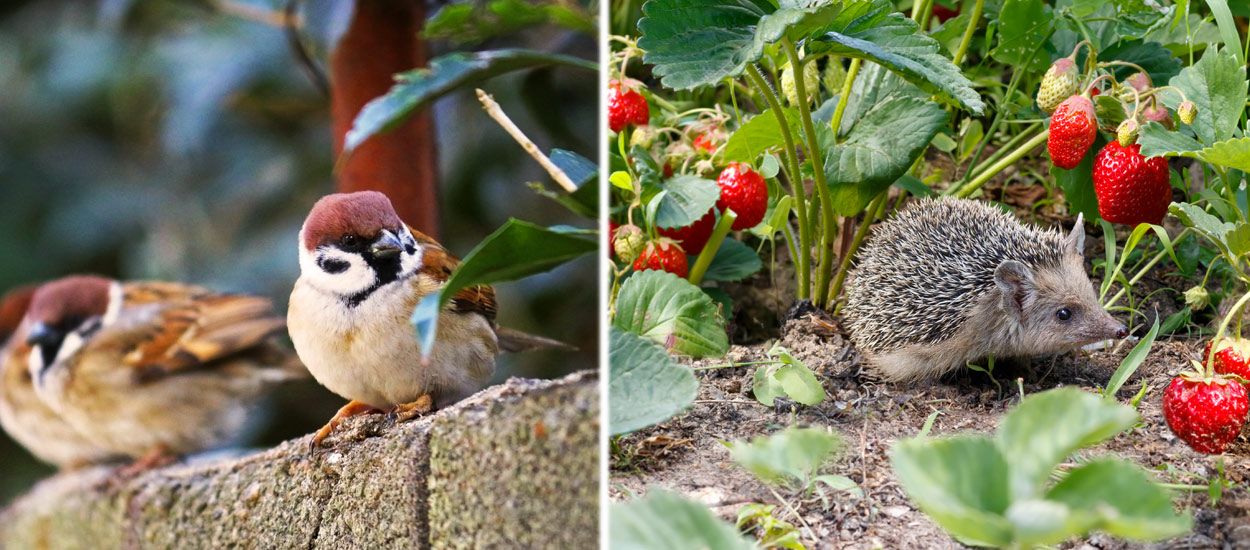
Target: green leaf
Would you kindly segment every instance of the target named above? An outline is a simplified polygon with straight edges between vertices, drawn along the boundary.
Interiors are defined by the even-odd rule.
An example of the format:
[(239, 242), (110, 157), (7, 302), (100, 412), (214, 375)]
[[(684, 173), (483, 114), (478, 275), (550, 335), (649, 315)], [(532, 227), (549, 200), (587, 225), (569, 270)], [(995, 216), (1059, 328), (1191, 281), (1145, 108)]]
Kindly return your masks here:
[[(1234, 55), (1226, 50), (1209, 48), (1197, 63), (1180, 71), (1169, 83), (1182, 91), (1197, 107), (1196, 117), (1191, 127), (1202, 144), (1208, 146), (1233, 137), (1247, 100), (1246, 68), (1238, 63)], [(1180, 95), (1171, 90), (1165, 90), (1160, 94), (1168, 107), (1175, 110), (1181, 102)]]
[(1078, 449), (1104, 440), (1134, 425), (1138, 419), (1137, 413), (1131, 408), (1074, 388), (1060, 388), (1029, 396), (1007, 414), (999, 427), (996, 436), (1002, 455), (1010, 465), (1010, 488), (1013, 499), (1020, 500), (1038, 497), (1042, 494), (1047, 478), (1055, 467)]
[[(848, 133), (855, 124), (869, 111), (885, 100), (892, 98), (910, 97), (927, 101), (931, 95), (926, 93), (900, 76), (875, 63), (866, 62), (861, 65), (860, 73), (852, 84), (852, 92), (849, 97), (839, 131), (840, 136)], [(818, 123), (829, 124), (837, 103), (836, 96), (828, 101), (828, 117), (814, 115)]]
[[(1098, 61), (1109, 61), (1113, 60), (1131, 62), (1145, 69), (1152, 80), (1157, 85), (1167, 82), (1181, 70), (1181, 61), (1170, 51), (1157, 42), (1127, 41), (1119, 42), (1111, 47), (1099, 52)], [(1123, 66), (1111, 67), (1118, 79), (1122, 80), (1138, 70), (1134, 68)]]
[(739, 241), (731, 239), (725, 239), (718, 250), (704, 276), (704, 281), (738, 281), (756, 273), (762, 268), (762, 263), (757, 253), (751, 248)]
[(687, 408), (696, 397), (698, 384), (691, 370), (676, 363), (657, 345), (634, 334), (611, 327), (609, 347), (609, 427), (612, 435), (627, 433), (662, 422)]
[(1114, 400), (1117, 393), (1127, 380), (1140, 366), (1144, 361), (1149, 352), (1160, 329), (1158, 318), (1156, 318), (1152, 327), (1145, 336), (1139, 341), (1125, 358), (1109, 380), (1102, 394), (1107, 398)]
[(1037, 71), (1045, 69), (1049, 63), (1045, 53), (1034, 53), (1050, 34), (1054, 25), (1052, 10), (1041, 0), (1004, 0), (998, 19), (998, 44), (990, 55), (996, 60), (1020, 70)]
[(1141, 146), (1141, 154), (1148, 157), (1158, 156), (1169, 157), (1179, 156), (1197, 159), (1227, 168), (1250, 172), (1250, 137), (1234, 138), (1220, 141), (1204, 148), (1201, 144), (1180, 132), (1170, 131), (1157, 123), (1151, 121), (1142, 128), (1138, 142)]
[(779, 345), (774, 345), (768, 352), (769, 357), (775, 357), (782, 363), (777, 367), (768, 369), (769, 375), (789, 398), (799, 403), (810, 406), (817, 405), (827, 397), (823, 386), (812, 371), (802, 362), (791, 355), (787, 349)]
[(597, 70), (597, 64), (575, 57), (521, 49), (504, 49), (484, 52), (456, 52), (432, 59), (428, 68), (420, 68), (396, 75), (397, 83), (384, 95), (374, 99), (364, 106), (354, 119), (352, 128), (345, 135), (344, 152), (350, 152), (372, 136), (396, 127), (425, 105), (452, 91), (481, 82), (507, 72), (551, 65), (575, 67), (593, 71)]
[(1218, 142), (1200, 152), (1200, 158), (1207, 162), (1228, 168), (1235, 169), (1250, 173), (1250, 137), (1243, 137)]
[(785, 391), (778, 380), (772, 375), (775, 365), (761, 365), (756, 368), (753, 377), (752, 394), (758, 402), (767, 407), (773, 407), (777, 398), (785, 396)]
[(887, 0), (856, 1), (842, 0), (848, 6), (815, 42), (809, 42), (809, 52), (818, 52), (875, 62), (904, 77), (907, 81), (932, 94), (945, 103), (958, 106), (979, 115), (984, 111), (984, 103), (970, 82), (954, 64), (940, 53), (941, 48), (937, 41), (920, 31), (915, 21), (894, 11), (893, 4)]
[(730, 453), (734, 461), (763, 481), (770, 484), (801, 488), (816, 476), (824, 465), (832, 460), (844, 447), (843, 441), (837, 434), (825, 429), (792, 427), (769, 436), (763, 436), (752, 439), (750, 443), (739, 441), (730, 444)]
[(666, 490), (652, 489), (644, 498), (624, 503), (612, 503), (609, 508), (610, 521), (609, 546), (614, 549), (625, 550), (649, 550), (665, 548), (752, 550), (754, 545), (741, 536), (734, 527), (722, 521), (703, 505), (688, 500)]
[(880, 103), (863, 115), (843, 141), (825, 152), (825, 174), (832, 196), (834, 206), (839, 215), (848, 216), (857, 214), (876, 196), (903, 175), (945, 123), (948, 114), (936, 104), (912, 98), (892, 98)]
[(589, 232), (572, 232), (558, 228), (545, 228), (518, 219), (509, 219), (506, 223), (478, 244), (455, 269), (439, 292), (424, 297), (417, 305), (410, 320), (417, 332), (423, 355), (428, 357), (432, 351), (439, 313), (458, 291), (473, 286), (514, 280), (545, 272), (584, 255), (597, 252), (600, 247), (596, 239), (586, 237)]
[(1070, 508), (1060, 503), (1045, 500), (1029, 499), (1012, 503), (1005, 515), (1015, 528), (1015, 542), (1022, 547), (1030, 547), (1055, 544), (1069, 538), (1071, 534), (1085, 532), (1091, 525), (1088, 515), (1074, 513)]
[(675, 228), (688, 226), (701, 218), (714, 207), (719, 196), (719, 188), (715, 182), (692, 175), (679, 175), (661, 184), (664, 194), (656, 199), (660, 201), (657, 208), (654, 221), (656, 226), (662, 228)]
[(649, 270), (633, 274), (622, 285), (617, 296), (617, 312), (612, 325), (622, 330), (643, 336), (663, 346), (670, 351), (695, 357), (722, 356), (728, 349), (728, 340), (724, 327), (724, 322), (715, 303), (697, 287), (675, 275), (661, 271)]
[(573, 182), (578, 188), (571, 194), (562, 190), (554, 191), (548, 189), (542, 183), (531, 183), (530, 187), (536, 192), (557, 202), (576, 214), (585, 218), (594, 219), (598, 217), (598, 188), (597, 184), (598, 170), (595, 163), (573, 152), (560, 149), (553, 149), (549, 157)]
[(1189, 203), (1179, 203), (1173, 202), (1169, 208), (1169, 212), (1178, 217), (1185, 226), (1193, 228), (1214, 244), (1218, 246), (1223, 253), (1233, 257), (1228, 244), (1227, 235), (1236, 228), (1232, 223), (1224, 222), (1205, 211), (1202, 207)]
[[(767, 110), (753, 117), (735, 131), (729, 138), (722, 152), (726, 162), (733, 161), (753, 163), (758, 156), (766, 151), (783, 147), (784, 141), (778, 119), (772, 110)], [(793, 109), (784, 109), (783, 113), (792, 129), (792, 138), (800, 135), (798, 113)]]
[(552, 2), (529, 3), (522, 0), (492, 0), (484, 3), (468, 2), (445, 4), (426, 22), (422, 34), (427, 39), (446, 39), (457, 45), (477, 44), (492, 38), (545, 24), (553, 25), (590, 35), (594, 34), (597, 28), (595, 17), (577, 5)]
[(949, 533), (965, 544), (987, 546), (1006, 546), (1013, 541), (1013, 526), (1003, 517), (1010, 503), (1008, 491), (1008, 464), (993, 441), (981, 436), (957, 436), (948, 438), (913, 438), (896, 443), (890, 453), (893, 470), (910, 499)]
[(1132, 463), (1116, 459), (1097, 459), (1074, 469), (1045, 496), (1049, 500), (1062, 503), (1088, 517), (1093, 528), (1118, 537), (1142, 541), (1154, 541), (1181, 535), (1192, 529), (1192, 519), (1187, 515), (1177, 515), (1166, 490), (1154, 483), (1142, 469)]

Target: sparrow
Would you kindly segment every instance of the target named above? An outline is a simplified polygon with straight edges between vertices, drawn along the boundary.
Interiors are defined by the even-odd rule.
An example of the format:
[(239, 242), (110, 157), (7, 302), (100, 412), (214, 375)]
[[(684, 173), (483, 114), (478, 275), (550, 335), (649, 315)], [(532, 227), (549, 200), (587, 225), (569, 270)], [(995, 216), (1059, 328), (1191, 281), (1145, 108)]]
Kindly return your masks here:
[(122, 282), (96, 276), (71, 276), (44, 284), (33, 295), (26, 317), (26, 362), (38, 396), (90, 441), (108, 452), (135, 459), (139, 470), (171, 461), (172, 457), (218, 447), (236, 439), (247, 424), (250, 410), (273, 384), (300, 376), (271, 338), (283, 330), (283, 319), (274, 315), (269, 299), (248, 295), (216, 293), (202, 287), (168, 282)]
[(433, 239), (406, 225), (396, 213), (388, 197), (376, 191), (326, 195), (313, 206), (299, 233), (299, 262), (301, 273), (290, 296), (287, 324), (297, 355), (318, 383), (349, 401), (310, 441), (313, 449), (348, 416), (388, 410), (402, 421), (458, 401), (484, 387), (493, 374), (498, 352), (564, 346), (557, 342), (495, 325), (497, 305), (493, 288), (482, 285), (459, 290), (440, 313), (432, 352), (424, 359), (410, 318), (419, 300), (440, 290), (460, 261)]
[(30, 351), (25, 339), (29, 325), (23, 323), (27, 308), (36, 289), (33, 284), (12, 290), (0, 298), (0, 372), (0, 427), (38, 459), (62, 469), (70, 469), (107, 460), (111, 454), (92, 443), (37, 397), (25, 360)]

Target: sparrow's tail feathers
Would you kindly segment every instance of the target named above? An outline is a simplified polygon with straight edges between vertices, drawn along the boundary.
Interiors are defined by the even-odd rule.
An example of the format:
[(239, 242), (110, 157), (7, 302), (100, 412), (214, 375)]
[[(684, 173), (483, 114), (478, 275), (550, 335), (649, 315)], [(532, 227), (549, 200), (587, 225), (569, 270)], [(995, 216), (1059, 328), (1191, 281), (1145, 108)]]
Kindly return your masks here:
[(516, 353), (554, 349), (569, 351), (577, 351), (576, 347), (556, 340), (530, 334), (520, 331), (497, 325), (495, 329), (501, 351), (512, 353)]

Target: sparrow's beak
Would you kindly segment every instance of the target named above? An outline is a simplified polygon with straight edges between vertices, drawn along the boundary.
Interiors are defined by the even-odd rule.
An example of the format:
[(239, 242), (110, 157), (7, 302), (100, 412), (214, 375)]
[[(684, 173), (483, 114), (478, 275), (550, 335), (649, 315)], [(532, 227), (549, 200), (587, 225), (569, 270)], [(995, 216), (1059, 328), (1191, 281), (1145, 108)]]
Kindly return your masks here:
[(64, 333), (43, 323), (35, 323), (31, 328), (27, 338), (27, 343), (33, 347), (37, 348), (41, 354), (43, 359), (43, 365), (45, 369), (54, 363), (56, 356), (65, 337)]
[(402, 243), (395, 234), (387, 230), (383, 230), (377, 240), (371, 245), (370, 250), (371, 254), (376, 258), (385, 259), (393, 258), (399, 255), (403, 248)]

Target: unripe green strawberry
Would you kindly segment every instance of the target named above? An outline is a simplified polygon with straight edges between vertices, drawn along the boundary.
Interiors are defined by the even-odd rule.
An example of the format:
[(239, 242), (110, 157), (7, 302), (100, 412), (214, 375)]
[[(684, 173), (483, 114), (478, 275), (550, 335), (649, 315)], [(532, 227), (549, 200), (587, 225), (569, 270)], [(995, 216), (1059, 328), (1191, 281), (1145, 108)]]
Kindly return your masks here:
[(1117, 136), (1117, 141), (1121, 146), (1126, 147), (1136, 142), (1139, 130), (1138, 124), (1136, 120), (1131, 118), (1125, 120), (1118, 126), (1116, 134)]
[(646, 126), (640, 126), (631, 133), (629, 144), (631, 149), (636, 146), (640, 146), (645, 149), (649, 149), (654, 142), (658, 134), (657, 130), (648, 125)]
[(1189, 125), (1194, 123), (1197, 112), (1196, 105), (1191, 101), (1185, 100), (1178, 106), (1177, 113), (1182, 123)]
[(1073, 59), (1065, 57), (1055, 61), (1047, 71), (1038, 90), (1036, 100), (1040, 109), (1047, 113), (1052, 113), (1061, 103), (1079, 92), (1079, 74)]
[(1097, 133), (1097, 121), (1093, 105), (1089, 98), (1083, 96), (1075, 95), (1061, 102), (1051, 118), (1050, 133), (1047, 140), (1047, 145), (1053, 164), (1063, 169), (1073, 169), (1079, 164), (1096, 139)]
[(1195, 311), (1199, 311), (1204, 309), (1210, 305), (1210, 294), (1203, 286), (1197, 285), (1184, 292), (1185, 305)]
[(826, 89), (833, 93), (838, 93), (841, 89), (845, 81), (847, 75), (845, 67), (843, 67), (841, 58), (837, 57), (830, 57), (822, 76), (823, 83)]
[[(814, 62), (809, 62), (804, 64), (803, 72), (804, 80), (804, 86), (809, 104), (816, 99), (818, 95), (819, 77), (819, 72)], [(798, 98), (795, 80), (795, 71), (791, 65), (788, 65), (783, 69), (780, 81), (783, 93), (790, 105), (798, 105)]]
[(1095, 157), (1093, 172), (1094, 188), (1101, 217), (1108, 222), (1134, 226), (1141, 223), (1160, 224), (1167, 212), (1172, 198), (1169, 169), (1166, 158), (1160, 157), (1145, 158), (1140, 153), (1140, 145), (1136, 144), (1124, 147), (1111, 140)]
[(638, 226), (628, 224), (619, 227), (614, 231), (612, 244), (614, 252), (618, 258), (625, 262), (632, 262), (642, 251), (646, 243), (643, 231)]

